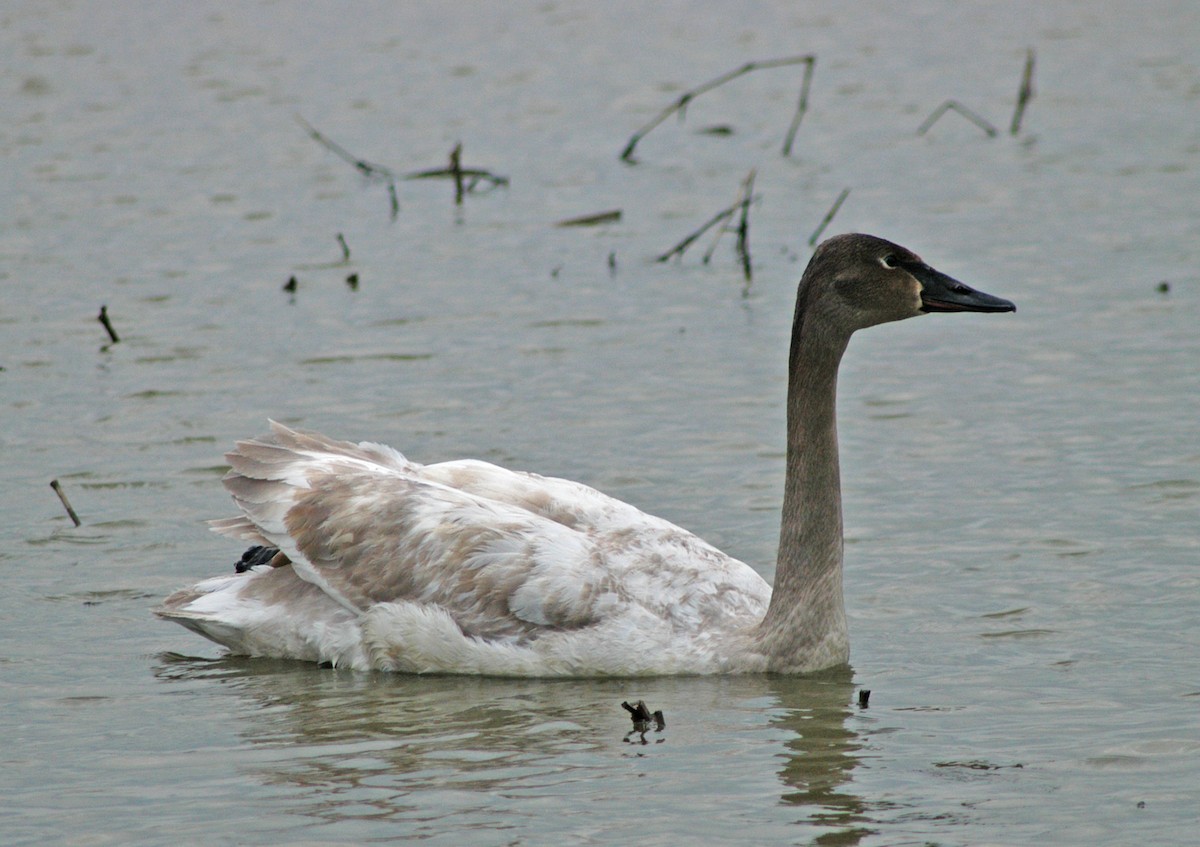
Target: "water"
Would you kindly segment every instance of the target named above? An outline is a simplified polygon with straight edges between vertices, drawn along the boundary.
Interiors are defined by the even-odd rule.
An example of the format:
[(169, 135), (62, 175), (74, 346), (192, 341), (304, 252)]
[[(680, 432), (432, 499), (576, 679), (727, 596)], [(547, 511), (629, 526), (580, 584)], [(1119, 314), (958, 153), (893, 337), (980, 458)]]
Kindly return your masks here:
[[(7, 844), (510, 843), (1080, 844), (1184, 843), (1193, 837), (1200, 771), (1200, 576), (1200, 278), (1195, 198), (1200, 195), (1200, 12), (1188, 3), (925, 4), (747, 3), (470, 5), (94, 4), (16, 3), (0, 13), (3, 198), (0, 208), (0, 563), (2, 840)], [(217, 648), (147, 612), (171, 589), (229, 568), (240, 551), (204, 530), (203, 519), (228, 515), (220, 454), (271, 416), (343, 437), (382, 439), (425, 461), (469, 455), (582, 480), (688, 527), (771, 575), (780, 497), (786, 328), (808, 238), (840, 190), (852, 190), (829, 231), (872, 230), (913, 247), (941, 269), (1019, 304), (1016, 316), (942, 316), (878, 328), (855, 339), (843, 369), (841, 408), (853, 669), (814, 680), (764, 678), (554, 682), (401, 678), (223, 658)], [(446, 182), (402, 182), (395, 221), (385, 192), (303, 134), (297, 113), (358, 156), (404, 171), (441, 166), (458, 140), (467, 164), (508, 175), (512, 185), (455, 208)], [(640, 143), (636, 168), (616, 161), (629, 135), (679, 93), (745, 61), (817, 53), (811, 104), (790, 161), (777, 154), (797, 97), (800, 69), (760, 71), (703, 96)], [(751, 212), (755, 278), (746, 295), (728, 237), (705, 266), (696, 247), (678, 264), (651, 261), (734, 197), (751, 167), (761, 199)], [(952, 114), (919, 139), (914, 129), (945, 98), (958, 98), (1002, 129), (993, 140)], [(1017, 139), (1005, 133), (1027, 47), (1037, 49), (1036, 95)], [(641, 699), (666, 713), (666, 730), (631, 737), (621, 701)], [(622, 221), (592, 229), (556, 229), (555, 220), (619, 207)], [(85, 523), (74, 529), (47, 484), (58, 477)], [(122, 340), (110, 346), (94, 315), (104, 303)]]

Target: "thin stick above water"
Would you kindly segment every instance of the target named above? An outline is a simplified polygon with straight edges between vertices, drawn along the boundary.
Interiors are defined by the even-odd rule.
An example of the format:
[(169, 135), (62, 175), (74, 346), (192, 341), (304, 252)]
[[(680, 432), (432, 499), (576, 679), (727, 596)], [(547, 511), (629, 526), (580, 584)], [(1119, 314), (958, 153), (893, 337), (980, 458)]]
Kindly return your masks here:
[(784, 156), (789, 155), (794, 138), (807, 106), (808, 93), (816, 57), (812, 54), (768, 60), (748, 62), (682, 94), (677, 99), (631, 136), (619, 157), (623, 161), (632, 164), (636, 161), (633, 157), (634, 148), (650, 132), (675, 113), (685, 114), (687, 106), (697, 97), (750, 72), (766, 69), (804, 64), (806, 68), (802, 84), (799, 104), (784, 144)]
[(1029, 102), (1034, 97), (1033, 77), (1036, 58), (1034, 48), (1028, 48), (1027, 54), (1016, 104), (1010, 126), (1010, 134), (1015, 136), (1019, 133), (1024, 113)]
[(752, 266), (749, 248), (749, 210), (753, 196), (753, 188), (756, 176), (756, 171), (752, 169), (743, 183), (740, 207), (740, 216), (737, 231), (737, 252), (742, 266), (745, 283), (744, 293), (748, 292), (752, 277)]
[(396, 182), (410, 180), (448, 178), (454, 180), (456, 205), (461, 205), (466, 194), (479, 193), (476, 189), (481, 187), (486, 190), (509, 185), (509, 178), (484, 169), (462, 167), (462, 143), (457, 143), (451, 152), (448, 167), (406, 172), (399, 172), (380, 164), (370, 162), (355, 155), (319, 131), (298, 114), (294, 118), (314, 140), (339, 157), (353, 166), (368, 179), (386, 183), (389, 194), (391, 215), (394, 219), (400, 210)]
[(956, 100), (947, 100), (934, 110), (919, 127), (917, 131), (918, 136), (924, 135), (947, 111), (954, 111), (978, 127), (989, 137), (995, 137), (998, 132), (995, 126), (972, 110)]
[(73, 523), (75, 527), (81, 526), (81, 521), (71, 505), (58, 480), (55, 479), (50, 482), (50, 485), (57, 495)]
[(98, 317), (99, 322), (103, 325), (109, 336), (112, 343), (118, 343), (120, 339), (112, 325), (109, 318), (106, 305), (101, 305)]

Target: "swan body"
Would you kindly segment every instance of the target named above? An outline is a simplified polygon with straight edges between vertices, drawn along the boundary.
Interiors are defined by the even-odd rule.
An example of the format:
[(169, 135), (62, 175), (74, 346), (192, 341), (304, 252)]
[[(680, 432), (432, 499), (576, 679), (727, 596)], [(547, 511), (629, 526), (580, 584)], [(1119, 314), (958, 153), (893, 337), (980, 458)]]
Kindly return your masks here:
[(270, 434), (235, 445), (225, 483), (241, 514), (212, 523), (215, 531), (262, 547), (242, 572), (209, 579), (169, 596), (156, 612), (242, 655), (301, 659), (366, 670), (523, 676), (612, 676), (773, 672), (804, 673), (846, 663), (850, 651), (841, 588), (842, 532), (834, 401), (838, 363), (851, 333), (860, 327), (934, 311), (1013, 311), (1012, 303), (971, 289), (927, 266), (910, 251), (873, 236), (847, 234), (820, 245), (800, 282), (789, 367), (788, 460), (775, 590), (749, 566), (721, 552), (688, 531), (576, 482), (512, 471), (471, 459), (422, 466), (383, 444), (342, 442), (272, 423)]

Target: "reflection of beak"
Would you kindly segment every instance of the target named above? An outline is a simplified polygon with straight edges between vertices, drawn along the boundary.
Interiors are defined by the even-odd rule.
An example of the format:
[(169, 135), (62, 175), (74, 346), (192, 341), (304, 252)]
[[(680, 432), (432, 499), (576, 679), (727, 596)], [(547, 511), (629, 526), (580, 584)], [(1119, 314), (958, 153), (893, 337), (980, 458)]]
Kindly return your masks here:
[(927, 313), (936, 312), (1016, 312), (1016, 306), (1010, 301), (974, 289), (925, 264), (913, 264), (904, 266), (921, 284), (922, 311)]

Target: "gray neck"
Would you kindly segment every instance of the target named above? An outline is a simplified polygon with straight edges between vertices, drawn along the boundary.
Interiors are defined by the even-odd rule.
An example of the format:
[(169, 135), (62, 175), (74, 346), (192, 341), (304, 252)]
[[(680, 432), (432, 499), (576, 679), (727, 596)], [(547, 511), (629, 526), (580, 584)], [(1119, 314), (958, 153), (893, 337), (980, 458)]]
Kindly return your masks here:
[(791, 346), (787, 408), (787, 463), (776, 576), (768, 612), (758, 629), (757, 638), (772, 671), (797, 671), (844, 662), (849, 658), (842, 586), (843, 534), (835, 402), (838, 366), (849, 338), (805, 319), (803, 297), (799, 298)]

